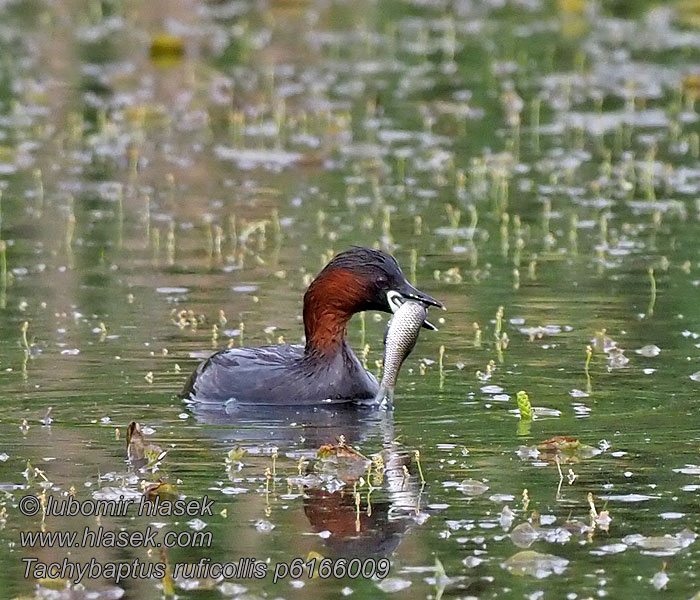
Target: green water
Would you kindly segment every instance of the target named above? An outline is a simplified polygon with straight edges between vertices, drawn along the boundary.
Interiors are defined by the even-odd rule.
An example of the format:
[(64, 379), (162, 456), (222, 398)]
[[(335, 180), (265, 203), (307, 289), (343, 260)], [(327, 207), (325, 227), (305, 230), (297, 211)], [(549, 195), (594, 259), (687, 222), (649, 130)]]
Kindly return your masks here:
[[(19, 0), (0, 4), (0, 238), (4, 241), (7, 270), (0, 273), (0, 534), (1, 598), (156, 598), (164, 595), (161, 579), (87, 580), (84, 588), (25, 579), (24, 557), (73, 562), (232, 562), (247, 556), (270, 564), (267, 578), (220, 581), (203, 577), (174, 582), (178, 598), (608, 598), (692, 597), (699, 591), (697, 530), (700, 470), (698, 416), (700, 357), (700, 130), (695, 100), (700, 96), (700, 14), (693, 3), (546, 1), (496, 2), (125, 2), (51, 3)], [(195, 413), (176, 396), (196, 362), (218, 347), (302, 341), (301, 299), (307, 283), (332, 255), (352, 243), (391, 250), (415, 284), (446, 304), (437, 333), (425, 331), (401, 373), (394, 411)], [(42, 518), (21, 516), (17, 503), (26, 494), (74, 495), (80, 500), (140, 495), (143, 483), (160, 479), (187, 497), (215, 499), (212, 517), (46, 518), (46, 530), (145, 529), (212, 532), (209, 548), (21, 548), (20, 531), (41, 529)], [(393, 473), (371, 489), (358, 480), (339, 489), (300, 477), (322, 445), (342, 436), (367, 457), (383, 450)], [(313, 557), (389, 557), (389, 579), (314, 578), (271, 583), (275, 563)], [(126, 429), (133, 420), (168, 454), (156, 465), (139, 471), (126, 461)], [(386, 316), (367, 315), (364, 333), (359, 317), (351, 321), (351, 340), (377, 373)], [(599, 451), (561, 458), (562, 481), (551, 454), (537, 456), (533, 446), (555, 436), (570, 436)], [(515, 395), (526, 389), (539, 417), (530, 424), (519, 423)], [(531, 556), (526, 550), (548, 555), (555, 569), (508, 569)], [(238, 464), (225, 461), (234, 448), (247, 450)], [(163, 31), (175, 37), (166, 52)], [(602, 518), (592, 518), (589, 495)]]

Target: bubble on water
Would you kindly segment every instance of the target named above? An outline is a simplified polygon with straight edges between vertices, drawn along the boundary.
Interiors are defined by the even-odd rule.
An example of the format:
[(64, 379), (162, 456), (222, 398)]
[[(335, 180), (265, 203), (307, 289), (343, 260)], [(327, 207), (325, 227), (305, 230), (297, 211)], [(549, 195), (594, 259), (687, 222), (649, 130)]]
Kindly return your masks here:
[(269, 521), (264, 519), (261, 519), (255, 522), (255, 526), (256, 530), (262, 533), (268, 533), (272, 531), (275, 527), (275, 525)]

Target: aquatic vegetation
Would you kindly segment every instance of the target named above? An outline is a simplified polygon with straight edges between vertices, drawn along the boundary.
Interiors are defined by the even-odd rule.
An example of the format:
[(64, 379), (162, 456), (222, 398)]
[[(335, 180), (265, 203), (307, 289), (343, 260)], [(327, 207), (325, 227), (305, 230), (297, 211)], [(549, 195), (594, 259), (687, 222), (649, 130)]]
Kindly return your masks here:
[[(698, 443), (692, 425), (697, 403), (699, 329), (697, 231), (700, 190), (696, 8), (692, 2), (626, 6), (585, 2), (473, 3), (352, 6), (341, 3), (206, 3), (189, 12), (168, 3), (153, 24), (148, 13), (120, 1), (53, 10), (20, 1), (0, 7), (0, 302), (6, 334), (0, 348), (7, 399), (0, 421), (4, 499), (0, 509), (1, 533), (14, 541), (19, 529), (36, 525), (16, 515), (19, 494), (59, 493), (111, 498), (149, 494), (216, 495), (218, 514), (208, 521), (222, 559), (250, 553), (274, 562), (308, 555), (320, 543), (339, 555), (386, 552), (393, 561), (390, 578), (381, 582), (344, 579), (324, 582), (331, 597), (403, 593), (419, 596), (549, 594), (554, 584), (573, 597), (643, 597), (662, 589), (686, 599), (694, 594), (692, 529)], [(394, 252), (413, 281), (432, 288), (452, 309), (414, 367), (401, 373), (401, 397), (394, 415), (319, 410), (250, 415), (231, 402), (216, 412), (183, 404), (175, 396), (194, 363), (218, 347), (303, 341), (299, 300), (306, 284), (333, 253), (355, 242)], [(134, 582), (134, 595), (307, 597), (317, 582), (298, 580), (281, 592), (262, 583), (174, 578)], [(384, 320), (369, 312), (350, 323), (349, 338), (365, 366), (379, 365)], [(122, 588), (37, 587), (19, 582), (22, 597), (118, 597)], [(636, 566), (634, 554), (672, 551), (674, 563)], [(170, 565), (195, 553), (185, 549), (161, 558)], [(544, 555), (508, 556), (528, 543)], [(11, 553), (3, 561), (8, 582), (17, 568)], [(513, 579), (508, 572), (549, 580)]]
[(528, 550), (524, 550), (508, 558), (501, 566), (514, 575), (527, 575), (540, 579), (548, 577), (554, 574), (561, 575), (566, 569), (569, 563), (568, 560), (554, 555), (541, 553)]
[(639, 547), (642, 554), (647, 554), (655, 556), (670, 556), (688, 547), (695, 542), (697, 536), (696, 532), (685, 529), (675, 534), (666, 534), (662, 536), (646, 536), (639, 534), (633, 534), (623, 537), (622, 542), (629, 546), (634, 546)]
[(518, 409), (520, 413), (520, 418), (523, 420), (533, 420), (533, 412), (532, 408), (528, 394), (524, 391), (519, 391), (517, 394), (517, 399)]
[(652, 343), (634, 351), (638, 354), (644, 357), (648, 358), (652, 358), (657, 356), (661, 353), (661, 349), (657, 346)]
[(468, 479), (463, 481), (457, 486), (459, 490), (463, 493), (468, 496), (477, 496), (482, 494), (486, 492), (489, 488), (489, 486), (477, 480)]
[(159, 445), (148, 442), (139, 423), (132, 421), (127, 428), (126, 437), (126, 455), (128, 460), (137, 468), (154, 468), (167, 454), (167, 450), (163, 450)]

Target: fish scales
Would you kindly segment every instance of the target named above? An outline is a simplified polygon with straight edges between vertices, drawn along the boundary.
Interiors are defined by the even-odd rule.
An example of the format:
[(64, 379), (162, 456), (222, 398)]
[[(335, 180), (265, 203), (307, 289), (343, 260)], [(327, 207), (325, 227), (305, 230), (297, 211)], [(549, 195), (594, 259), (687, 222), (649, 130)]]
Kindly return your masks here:
[(381, 401), (387, 399), (391, 400), (401, 366), (406, 358), (412, 351), (418, 338), (421, 328), (427, 316), (427, 307), (419, 302), (408, 300), (400, 306), (389, 321), (385, 335), (384, 368), (380, 389), (377, 399)]

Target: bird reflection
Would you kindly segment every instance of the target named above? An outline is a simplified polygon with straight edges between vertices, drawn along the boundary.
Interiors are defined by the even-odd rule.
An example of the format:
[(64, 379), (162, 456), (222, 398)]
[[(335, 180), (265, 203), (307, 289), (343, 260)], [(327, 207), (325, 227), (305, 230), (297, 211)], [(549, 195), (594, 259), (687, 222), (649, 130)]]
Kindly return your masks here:
[(427, 516), (421, 509), (424, 493), (424, 485), (408, 471), (407, 465), (411, 462), (409, 453), (386, 450), (382, 452), (389, 460), (378, 484), (358, 489), (360, 478), (344, 480), (345, 486), (335, 491), (309, 486), (304, 487), (304, 511), (313, 531), (320, 534), (332, 554), (345, 557), (385, 556), (395, 551), (405, 533), (412, 527), (423, 522)]
[(371, 465), (340, 460), (334, 466), (324, 463), (323, 472), (319, 474), (321, 460), (311, 461), (304, 475), (289, 480), (303, 492), (303, 507), (312, 531), (319, 533), (330, 553), (343, 557), (387, 555), (395, 551), (404, 535), (413, 527), (424, 522), (428, 515), (423, 507), (426, 502), (424, 485), (416, 467), (414, 453), (396, 442), (393, 409), (356, 406), (312, 407), (247, 407), (233, 404), (227, 406), (194, 404), (192, 409), (199, 424), (207, 425), (206, 434), (228, 444), (274, 446), (278, 452), (315, 456), (320, 448), (380, 443), (382, 449)]
[(210, 426), (206, 433), (219, 440), (243, 445), (252, 443), (277, 445), (281, 451), (297, 449), (316, 450), (322, 445), (335, 443), (341, 435), (350, 443), (360, 443), (372, 438), (384, 438), (389, 430), (393, 431), (393, 410), (351, 404), (331, 406), (248, 406), (230, 402), (225, 404), (190, 403), (191, 407), (198, 424)]

